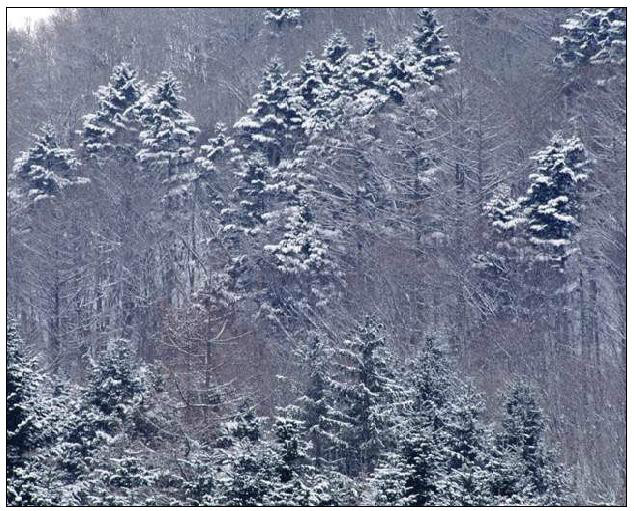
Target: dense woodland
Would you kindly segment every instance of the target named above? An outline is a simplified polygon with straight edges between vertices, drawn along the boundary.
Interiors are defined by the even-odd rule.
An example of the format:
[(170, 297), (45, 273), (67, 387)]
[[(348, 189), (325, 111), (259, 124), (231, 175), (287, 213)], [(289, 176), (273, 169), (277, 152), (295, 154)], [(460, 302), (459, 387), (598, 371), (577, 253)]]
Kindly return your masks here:
[(461, 9), (192, 9), (56, 9), (51, 18), (31, 31), (8, 31), (7, 64), (8, 265), (7, 386), (7, 495), (11, 505), (365, 505), (625, 504), (625, 303), (626, 9), (465, 8)]

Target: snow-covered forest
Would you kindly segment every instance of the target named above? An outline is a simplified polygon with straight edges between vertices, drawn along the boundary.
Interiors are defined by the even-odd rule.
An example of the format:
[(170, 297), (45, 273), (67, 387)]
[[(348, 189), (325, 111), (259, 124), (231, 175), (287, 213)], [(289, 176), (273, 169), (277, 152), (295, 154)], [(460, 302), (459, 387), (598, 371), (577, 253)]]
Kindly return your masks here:
[(625, 504), (625, 309), (626, 9), (522, 8), (268, 8), (197, 9), (61, 8), (34, 30), (9, 30), (7, 37), (7, 498), (10, 505), (506, 505)]

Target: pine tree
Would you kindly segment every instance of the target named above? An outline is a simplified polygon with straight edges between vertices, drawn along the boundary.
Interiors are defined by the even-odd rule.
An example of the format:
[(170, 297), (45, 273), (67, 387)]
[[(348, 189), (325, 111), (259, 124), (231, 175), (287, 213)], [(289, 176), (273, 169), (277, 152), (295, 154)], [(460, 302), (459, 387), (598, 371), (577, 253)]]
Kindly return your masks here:
[(587, 179), (589, 162), (583, 143), (576, 137), (564, 139), (561, 134), (555, 134), (547, 148), (535, 154), (532, 158), (537, 164), (536, 172), (529, 176), (531, 183), (526, 196), (520, 199), (524, 209), (530, 241), (534, 248), (536, 260), (550, 264), (556, 268), (563, 269), (566, 261), (574, 251), (572, 246), (575, 234), (579, 228), (580, 196), (580, 185)]
[(39, 489), (37, 471), (38, 460), (33, 451), (45, 445), (46, 435), (46, 418), (42, 400), (46, 398), (41, 391), (42, 377), (36, 360), (28, 353), (24, 342), (18, 332), (16, 322), (10, 318), (7, 324), (6, 348), (7, 352), (7, 389), (7, 432), (6, 472), (7, 482), (7, 500), (10, 505), (37, 505), (42, 503), (37, 494)]
[(270, 184), (265, 188), (270, 195), (275, 195), (281, 204), (279, 210), (267, 213), (263, 216), (271, 228), (281, 223), (281, 241), (264, 246), (264, 250), (272, 255), (278, 269), (284, 274), (302, 276), (302, 278), (328, 280), (335, 276), (337, 272), (330, 250), (328, 241), (336, 236), (336, 232), (323, 228), (314, 216), (314, 196), (315, 177), (306, 170), (306, 160), (300, 157), (291, 161), (285, 160), (271, 173)]
[(626, 10), (622, 8), (608, 8), (603, 11), (603, 16), (601, 20), (601, 34), (599, 45), (599, 51), (591, 59), (592, 64), (604, 65), (609, 64), (619, 66), (625, 65), (626, 61)]
[(181, 194), (186, 189), (191, 176), (183, 170), (194, 161), (195, 154), (194, 147), (196, 137), (199, 131), (192, 116), (180, 107), (184, 99), (181, 95), (182, 85), (171, 72), (163, 72), (158, 82), (145, 93), (139, 102), (139, 112), (142, 128), (140, 136), (143, 147), (137, 154), (137, 158), (166, 185), (167, 208), (170, 209), (176, 195)]
[(319, 100), (322, 107), (328, 111), (328, 116), (320, 119), (320, 129), (332, 129), (338, 122), (346, 102), (351, 96), (352, 91), (350, 87), (348, 61), (350, 46), (342, 32), (336, 30), (325, 43), (322, 55), (324, 60), (320, 61), (319, 69), (320, 79), (324, 86)]
[(387, 57), (380, 44), (377, 40), (375, 32), (371, 30), (364, 33), (364, 39), (365, 43), (363, 51), (353, 59), (351, 59), (350, 68), (350, 80), (351, 88), (354, 94), (358, 94), (363, 91), (368, 89), (372, 89), (380, 91), (383, 79)]
[(405, 43), (400, 43), (394, 48), (391, 54), (388, 55), (383, 78), (383, 87), (391, 99), (398, 105), (402, 104), (406, 95), (411, 89), (414, 79), (414, 75), (412, 69), (408, 64), (409, 58), (409, 48)]
[(78, 483), (78, 488), (82, 488), (89, 481), (100, 462), (101, 451), (104, 447), (114, 442), (117, 436), (135, 425), (133, 420), (140, 411), (146, 389), (146, 382), (142, 372), (134, 364), (134, 356), (126, 339), (113, 339), (99, 356), (92, 370), (87, 388), (83, 392), (81, 398), (74, 411), (73, 425), (68, 432), (65, 441), (62, 464), (68, 474), (68, 482)]
[(69, 186), (88, 183), (88, 179), (78, 175), (79, 163), (73, 150), (61, 148), (56, 140), (56, 136), (52, 125), (48, 124), (41, 128), (42, 135), (33, 134), (34, 146), (16, 158), (10, 180), (15, 183), (11, 195), (14, 199), (21, 199), (26, 200), (27, 204), (33, 204), (43, 199), (56, 197)]
[(521, 206), (518, 200), (511, 195), (511, 188), (502, 182), (496, 187), (491, 197), (483, 206), (483, 211), (488, 220), (487, 243), (489, 250), (475, 255), (473, 266), (480, 271), (483, 287), (491, 298), (491, 303), (499, 305), (500, 309), (508, 308), (513, 298), (512, 293), (507, 285), (510, 275), (522, 266), (522, 228), (525, 222)]
[(100, 87), (96, 94), (97, 100), (97, 111), (83, 117), (83, 129), (79, 132), (82, 137), (81, 143), (89, 157), (95, 158), (103, 164), (106, 158), (114, 156), (121, 160), (132, 160), (136, 152), (134, 120), (135, 109), (143, 91), (143, 85), (137, 77), (137, 72), (127, 63), (123, 62), (114, 67), (108, 85)]
[(334, 409), (335, 397), (333, 392), (332, 369), (329, 357), (329, 353), (322, 338), (319, 334), (313, 334), (310, 339), (302, 358), (302, 365), (305, 365), (308, 378), (303, 394), (298, 400), (299, 416), (303, 422), (310, 445), (309, 455), (315, 467), (319, 469), (330, 464), (335, 443), (334, 434), (336, 430), (335, 410)]
[(444, 75), (448, 74), (459, 60), (458, 54), (442, 42), (448, 37), (444, 32), (444, 27), (438, 23), (434, 13), (431, 9), (422, 8), (417, 11), (418, 21), (414, 26), (414, 32), (408, 54), (409, 64), (414, 77), (415, 83), (425, 83), (429, 85), (438, 85)]
[(279, 163), (280, 159), (290, 154), (293, 148), (302, 119), (293, 102), (290, 88), (283, 63), (275, 57), (267, 66), (257, 94), (254, 96), (252, 105), (244, 116), (233, 126), (241, 132), (241, 138), (247, 150), (252, 153), (259, 151), (266, 156), (269, 164), (274, 167)]
[(391, 357), (386, 346), (386, 341), (382, 333), (383, 325), (368, 317), (364, 323), (360, 325), (351, 337), (343, 341), (343, 346), (334, 351), (337, 357), (335, 365), (338, 371), (333, 383), (334, 390), (338, 393), (340, 401), (337, 411), (340, 415), (338, 438), (344, 463), (343, 469), (345, 474), (356, 475), (362, 472), (372, 472), (382, 450), (389, 446), (392, 440), (390, 433), (394, 411), (401, 394), (401, 390), (396, 383), (390, 364)]
[(377, 112), (385, 104), (388, 99), (385, 88), (385, 79), (388, 57), (377, 40), (374, 31), (369, 31), (364, 34), (365, 44), (363, 51), (358, 55), (352, 55), (349, 60), (349, 83), (350, 93), (354, 99), (353, 103), (349, 109), (353, 115), (362, 116)]
[(264, 15), (264, 20), (265, 24), (271, 25), (279, 31), (286, 27), (301, 29), (301, 17), (302, 13), (300, 8), (266, 8)]
[(512, 383), (507, 390), (504, 405), (504, 417), (502, 423), (502, 429), (497, 438), (498, 459), (494, 465), (495, 470), (492, 482), (493, 492), (505, 502), (538, 505), (561, 505), (572, 498), (567, 487), (566, 477), (560, 465), (556, 462), (554, 453), (546, 448), (544, 437), (545, 427), (543, 413), (536, 401), (533, 389), (521, 379)]
[(485, 506), (493, 503), (490, 493), (490, 483), (491, 479), (490, 464), (492, 448), (490, 444), (490, 436), (480, 421), (484, 411), (484, 405), (481, 398), (470, 385), (465, 385), (457, 390), (457, 397), (451, 402), (442, 436), (444, 455), (447, 459), (447, 473), (440, 484), (442, 491), (437, 501), (438, 504), (471, 506), (476, 505)]
[(300, 70), (298, 74), (294, 75), (291, 81), (291, 92), (293, 101), (301, 115), (302, 122), (301, 126), (305, 135), (309, 137), (316, 131), (318, 131), (323, 120), (327, 119), (329, 112), (328, 106), (322, 103), (321, 98), (324, 94), (324, 85), (321, 78), (320, 71), (320, 63), (311, 51), (309, 50), (300, 64)]
[(373, 498), (377, 504), (402, 505), (435, 505), (442, 502), (446, 487), (444, 483), (448, 469), (449, 458), (448, 454), (446, 426), (449, 422), (451, 405), (456, 396), (455, 391), (456, 384), (451, 366), (445, 356), (432, 337), (427, 337), (418, 355), (409, 365), (405, 374), (405, 386), (407, 390), (407, 405), (397, 419), (395, 431), (396, 447), (382, 458), (374, 478), (376, 487)]
[(265, 223), (263, 216), (267, 211), (267, 197), (266, 186), (270, 179), (271, 171), (266, 159), (261, 153), (256, 153), (248, 157), (247, 161), (241, 164), (235, 174), (239, 181), (233, 192), (237, 201), (237, 205), (226, 209), (223, 213), (224, 217), (224, 230), (228, 232), (239, 232), (251, 235), (257, 235)]
[(249, 401), (243, 401), (235, 418), (224, 426), (225, 432), (218, 444), (221, 449), (220, 470), (216, 479), (217, 494), (219, 503), (223, 505), (256, 505), (266, 503), (273, 490), (277, 475), (275, 469), (279, 462), (277, 454), (270, 444), (262, 438), (260, 429), (263, 421), (258, 417), (253, 406)]
[(223, 203), (220, 192), (228, 186), (228, 174), (239, 151), (234, 140), (228, 132), (227, 127), (222, 123), (217, 123), (215, 129), (215, 136), (208, 139), (208, 143), (200, 147), (200, 155), (195, 160), (196, 166), (192, 180), (197, 196), (202, 203), (205, 212), (210, 206), (219, 211), (222, 209)]
[(561, 26), (564, 34), (551, 38), (560, 46), (554, 60), (556, 65), (570, 69), (578, 69), (591, 64), (611, 64), (622, 65), (625, 61), (625, 48), (626, 44), (625, 29), (626, 25), (624, 9), (620, 8), (601, 9), (585, 8), (578, 12)]

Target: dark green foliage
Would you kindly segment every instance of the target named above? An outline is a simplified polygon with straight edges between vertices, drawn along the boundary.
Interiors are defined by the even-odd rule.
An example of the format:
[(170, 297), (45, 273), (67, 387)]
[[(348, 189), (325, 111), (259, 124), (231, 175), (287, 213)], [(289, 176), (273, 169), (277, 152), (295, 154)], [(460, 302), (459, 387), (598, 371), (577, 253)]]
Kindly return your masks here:
[(40, 200), (57, 196), (70, 185), (87, 183), (87, 179), (78, 176), (79, 163), (73, 150), (61, 148), (57, 141), (54, 129), (51, 124), (43, 126), (41, 135), (34, 135), (34, 147), (23, 153), (14, 161), (13, 171), (10, 178), (15, 180), (17, 189), (15, 198), (23, 200), (28, 204), (35, 203)]

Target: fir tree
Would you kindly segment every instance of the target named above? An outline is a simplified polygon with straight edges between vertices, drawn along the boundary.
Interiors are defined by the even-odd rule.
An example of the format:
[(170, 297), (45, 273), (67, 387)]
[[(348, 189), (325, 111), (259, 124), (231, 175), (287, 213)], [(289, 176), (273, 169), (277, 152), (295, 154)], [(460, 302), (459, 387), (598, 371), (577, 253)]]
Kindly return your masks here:
[(136, 152), (134, 138), (134, 112), (143, 91), (143, 86), (137, 77), (137, 72), (128, 64), (123, 62), (113, 68), (108, 85), (100, 87), (96, 94), (97, 100), (97, 111), (83, 117), (83, 129), (79, 132), (82, 137), (82, 146), (90, 157), (95, 158), (103, 164), (104, 159), (113, 156), (122, 159), (133, 159)]
[(563, 32), (561, 36), (551, 38), (557, 43), (559, 48), (554, 60), (555, 64), (567, 69), (578, 69), (591, 64), (611, 64), (622, 65), (625, 61), (625, 48), (626, 44), (625, 29), (626, 23), (624, 9), (620, 8), (601, 9), (585, 8), (580, 11), (562, 25)]
[(195, 162), (197, 166), (194, 182), (198, 191), (202, 196), (204, 203), (219, 207), (222, 203), (219, 193), (223, 179), (222, 173), (226, 170), (228, 165), (235, 157), (238, 150), (234, 139), (230, 136), (226, 127), (223, 123), (217, 123), (215, 129), (215, 136), (208, 139), (208, 143), (200, 147), (200, 156), (196, 158)]
[(328, 117), (329, 113), (328, 106), (322, 103), (321, 99), (324, 95), (324, 85), (320, 73), (320, 63), (310, 50), (301, 62), (299, 73), (294, 76), (291, 82), (293, 101), (301, 115), (302, 123), (302, 129), (307, 136), (311, 136), (314, 132), (319, 130), (322, 121)]
[(411, 89), (414, 79), (414, 75), (412, 69), (408, 64), (409, 58), (409, 48), (406, 44), (402, 43), (396, 46), (391, 54), (387, 58), (383, 80), (383, 87), (389, 96), (395, 103), (399, 105), (403, 103), (405, 96)]
[(411, 71), (414, 75), (415, 83), (425, 82), (429, 85), (435, 85), (439, 84), (443, 76), (451, 72), (453, 67), (459, 60), (458, 54), (442, 42), (447, 37), (444, 31), (444, 27), (438, 23), (434, 13), (431, 9), (422, 8), (417, 11), (418, 21), (414, 26), (414, 33), (412, 37), (408, 55)]
[(51, 124), (43, 126), (41, 135), (34, 135), (34, 146), (16, 158), (10, 180), (16, 184), (12, 192), (15, 199), (25, 199), (29, 205), (44, 199), (56, 197), (69, 186), (88, 183), (88, 179), (79, 176), (78, 171), (80, 164), (73, 150), (61, 148), (56, 140), (55, 132)]
[(328, 114), (320, 119), (320, 129), (330, 129), (338, 122), (347, 98), (351, 96), (352, 91), (350, 87), (348, 60), (350, 48), (349, 44), (342, 32), (336, 30), (325, 43), (322, 55), (324, 59), (320, 62), (319, 71), (321, 81), (324, 86), (319, 100), (322, 107)]
[(315, 467), (319, 469), (330, 464), (335, 443), (334, 434), (336, 430), (336, 423), (334, 405), (335, 399), (333, 391), (332, 370), (329, 353), (321, 336), (317, 334), (313, 334), (305, 351), (302, 355), (302, 362), (306, 368), (308, 379), (303, 395), (298, 399), (299, 415), (303, 423), (310, 444), (309, 455)]
[(143, 147), (137, 154), (139, 161), (155, 173), (166, 186), (166, 196), (169, 209), (174, 197), (185, 190), (192, 175), (183, 171), (195, 160), (194, 143), (199, 130), (194, 124), (195, 120), (191, 115), (181, 108), (181, 104), (184, 99), (181, 95), (182, 85), (171, 72), (163, 72), (158, 82), (145, 93), (139, 102), (139, 112), (142, 128), (140, 136)]
[(368, 89), (381, 90), (387, 56), (383, 51), (374, 31), (370, 30), (364, 34), (365, 45), (363, 51), (350, 62), (350, 80), (351, 88), (354, 94), (358, 94), (363, 91)]
[(490, 436), (479, 420), (484, 412), (484, 405), (481, 398), (469, 384), (457, 389), (457, 397), (451, 402), (442, 436), (444, 451), (447, 461), (447, 473), (441, 484), (442, 493), (437, 500), (438, 504), (471, 506), (476, 505), (485, 506), (493, 503), (489, 490), (491, 481), (490, 462), (492, 447), (490, 443)]
[(299, 127), (301, 126), (302, 120), (293, 101), (289, 84), (286, 79), (287, 75), (280, 59), (274, 58), (267, 66), (257, 94), (253, 97), (253, 103), (245, 115), (233, 126), (241, 132), (241, 137), (247, 150), (252, 153), (258, 151), (266, 156), (269, 164), (274, 167), (278, 164), (281, 158), (287, 155), (292, 151)]
[(390, 364), (391, 358), (386, 346), (386, 341), (381, 331), (384, 326), (368, 317), (363, 324), (359, 325), (352, 337), (344, 340), (343, 347), (335, 351), (338, 359), (335, 366), (339, 371), (333, 382), (334, 391), (338, 393), (340, 402), (338, 411), (341, 415), (338, 432), (345, 473), (355, 475), (361, 472), (372, 472), (380, 454), (392, 441), (390, 433), (394, 411), (401, 394), (401, 390), (396, 383)]
[(492, 482), (494, 494), (510, 503), (517, 503), (539, 505), (553, 505), (562, 504), (571, 498), (567, 485), (565, 475), (561, 467), (555, 460), (554, 453), (546, 448), (544, 437), (545, 427), (543, 413), (538, 405), (532, 387), (520, 380), (512, 383), (506, 394), (502, 427), (497, 439), (498, 459), (495, 463), (495, 470)]
[(45, 409), (42, 405), (42, 401), (45, 397), (40, 391), (42, 379), (37, 362), (27, 351), (25, 344), (18, 332), (16, 322), (10, 318), (7, 324), (6, 351), (7, 357), (7, 389), (7, 432), (6, 472), (7, 480), (7, 500), (10, 505), (35, 505), (39, 504), (37, 497), (38, 480), (34, 467), (38, 461), (33, 452), (45, 444), (46, 426), (44, 422), (50, 418), (44, 416)]
[(578, 138), (564, 139), (561, 134), (555, 134), (547, 148), (535, 154), (532, 158), (537, 164), (536, 172), (529, 176), (531, 183), (526, 196), (520, 199), (524, 208), (530, 240), (535, 249), (536, 261), (546, 262), (562, 270), (566, 261), (574, 251), (572, 246), (575, 234), (579, 228), (580, 196), (580, 186), (587, 178), (589, 161), (583, 144)]
[(301, 9), (297, 8), (266, 8), (264, 15), (264, 23), (272, 26), (279, 31), (287, 27), (301, 29)]

